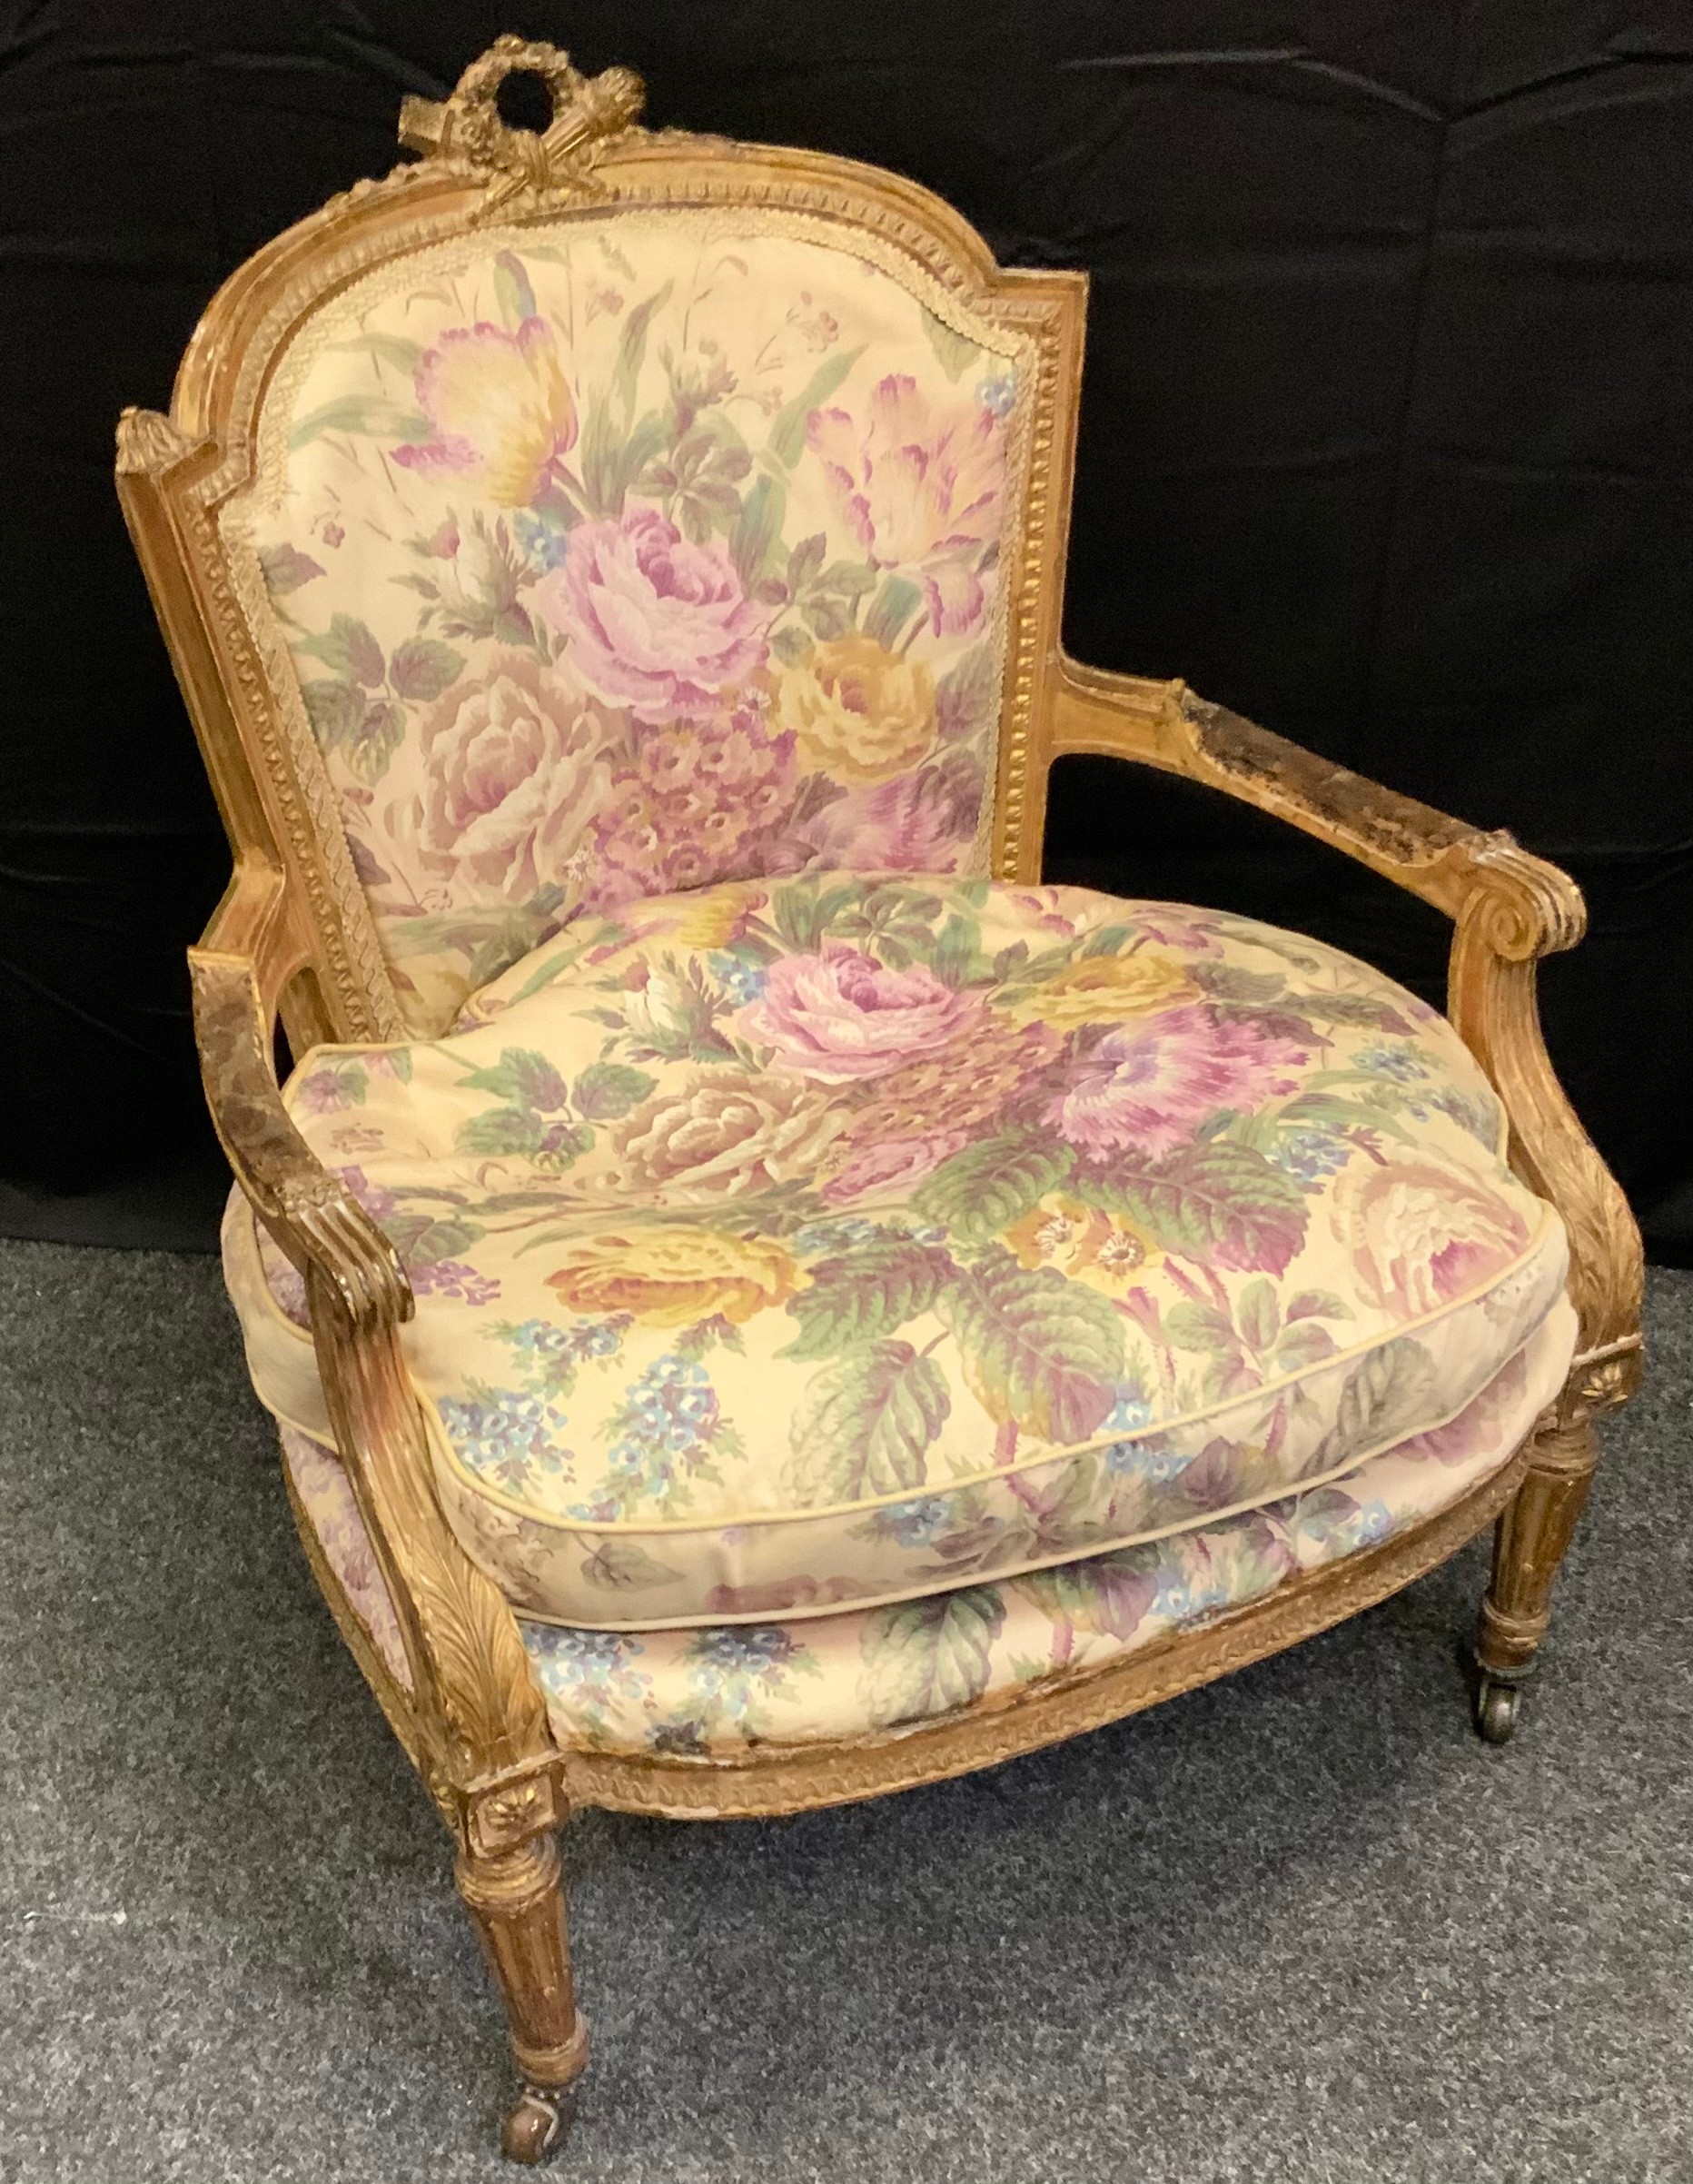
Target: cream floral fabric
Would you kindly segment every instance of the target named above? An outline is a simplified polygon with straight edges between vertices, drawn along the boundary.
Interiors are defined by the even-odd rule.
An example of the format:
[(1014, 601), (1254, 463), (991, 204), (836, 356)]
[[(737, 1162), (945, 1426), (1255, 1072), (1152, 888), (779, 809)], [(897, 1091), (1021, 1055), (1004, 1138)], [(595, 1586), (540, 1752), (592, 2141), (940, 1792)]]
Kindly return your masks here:
[[(1367, 1460), (1344, 1480), (1163, 1539), (1020, 1578), (817, 1619), (634, 1633), (520, 1622), (559, 1739), (568, 1746), (622, 1752), (731, 1756), (764, 1742), (800, 1744), (900, 1728), (1058, 1674), (1101, 1664), (1250, 1604), (1292, 1579), (1381, 1542), (1456, 1502), (1506, 1460), (1560, 1385), (1574, 1338), (1573, 1312), (1561, 1301), (1529, 1344), (1452, 1423)], [(286, 1427), (282, 1439), (299, 1494), (351, 1600), (396, 1676), (407, 1678), (393, 1617), (337, 1457)]]
[[(287, 1087), (294, 1119), (399, 1246), (419, 1298), (407, 1353), (436, 1438), (439, 1491), (460, 1539), (524, 1613), (573, 1625), (643, 1628), (813, 1615), (967, 1586), (1204, 1525), (1347, 1474), (1377, 1452), (1459, 1415), (1546, 1322), (1564, 1289), (1566, 1246), (1557, 1216), (1509, 1174), (1498, 1103), (1445, 1020), (1352, 959), (1305, 939), (1223, 915), (1056, 888), (818, 873), (588, 911), (480, 996), (450, 1037), (403, 1047), (318, 1049)], [(250, 1222), (231, 1223), (231, 1271), (259, 1391), (282, 1418), (323, 1432), (310, 1344), (261, 1278)]]
[(353, 286), (315, 320), (280, 369), (263, 415), (259, 485), (225, 523), (291, 659), (408, 1024), (441, 1031), (466, 997), (585, 907), (607, 911), (639, 897), (815, 865), (944, 871), (979, 869), (1002, 683), (1002, 582), (1025, 368), (1014, 339), (967, 324), (939, 292), (926, 298), (841, 242), (729, 213), (624, 215), (442, 246)]

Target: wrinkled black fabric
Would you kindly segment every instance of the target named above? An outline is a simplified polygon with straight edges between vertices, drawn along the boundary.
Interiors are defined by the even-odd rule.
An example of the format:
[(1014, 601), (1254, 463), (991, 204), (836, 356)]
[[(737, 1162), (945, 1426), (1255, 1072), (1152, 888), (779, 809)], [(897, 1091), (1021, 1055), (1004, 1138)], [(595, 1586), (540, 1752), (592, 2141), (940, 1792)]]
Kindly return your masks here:
[[(1099, 663), (1172, 675), (1337, 759), (1523, 840), (1570, 868), (1589, 893), (1593, 934), (1543, 980), (1549, 1033), (1563, 1077), (1665, 1256), (1693, 1256), (1690, 719), (1693, 561), (1693, 16), (1673, 0), (1243, 0), (860, 1), (841, 6), (532, 0), (519, 27), (568, 45), (585, 67), (627, 60), (647, 76), (653, 121), (830, 148), (910, 173), (959, 205), (1006, 262), (1086, 267), (1094, 280), (1066, 628), (1073, 650)], [(216, 283), (262, 242), (358, 174), (387, 170), (401, 94), (440, 94), (513, 15), (506, 1), (46, 1), (0, 14), (0, 462), (5, 463), (5, 760), (0, 863), (0, 1228), (120, 1236), (205, 1235), (213, 1160), (194, 1080), (181, 951), (214, 903), (228, 860), (111, 488), (111, 426), (124, 402), (166, 406), (173, 364)], [(1226, 904), (1321, 932), (1438, 994), (1443, 924), (1337, 859), (1191, 787), (1082, 760), (1060, 769), (1048, 840), (1053, 876)], [(173, 1196), (156, 1186), (162, 1160), (203, 1178)]]

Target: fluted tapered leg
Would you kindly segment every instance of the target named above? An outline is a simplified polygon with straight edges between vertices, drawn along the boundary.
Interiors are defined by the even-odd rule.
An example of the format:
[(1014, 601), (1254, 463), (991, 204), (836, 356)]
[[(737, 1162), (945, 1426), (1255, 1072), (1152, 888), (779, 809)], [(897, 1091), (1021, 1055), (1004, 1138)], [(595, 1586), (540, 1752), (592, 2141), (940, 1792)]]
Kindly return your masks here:
[(555, 1834), (547, 1832), (495, 1854), (460, 1853), (456, 1868), (457, 1883), (504, 2001), (523, 2090), (505, 2123), (501, 2142), (509, 2157), (528, 2163), (539, 2162), (563, 2142), (573, 2113), (575, 2082), (585, 2066), (588, 2050), (587, 2024), (576, 2009), (569, 1959), (559, 1852)]
[(1530, 1464), (1518, 1491), (1497, 1522), (1491, 1578), (1480, 1612), (1474, 1651), (1480, 1673), (1476, 1720), (1480, 1734), (1490, 1742), (1507, 1742), (1515, 1728), (1521, 1683), (1530, 1672), (1550, 1620), (1550, 1598), (1554, 1580), (1587, 1499), (1598, 1452), (1593, 1425), (1584, 1416), (1553, 1425), (1537, 1440)]

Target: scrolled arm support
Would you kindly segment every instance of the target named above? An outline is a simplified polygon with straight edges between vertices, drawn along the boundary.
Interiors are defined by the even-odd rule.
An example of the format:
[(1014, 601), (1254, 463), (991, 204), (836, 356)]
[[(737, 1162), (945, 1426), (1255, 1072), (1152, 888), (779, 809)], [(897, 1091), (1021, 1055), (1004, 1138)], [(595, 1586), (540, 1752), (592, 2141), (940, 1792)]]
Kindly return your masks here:
[(331, 1284), (352, 1326), (397, 1325), (411, 1317), (415, 1303), (394, 1248), (340, 1180), (318, 1161), (285, 1111), (269, 1061), (270, 1038), (252, 960), (200, 948), (190, 953), (196, 1036), (207, 1096), (217, 1133), (244, 1193), (280, 1245), (302, 1273), (314, 1269)]
[(1480, 829), (1367, 779), (1173, 683), (1115, 675), (1065, 662), (1054, 712), (1052, 755), (1089, 752), (1123, 757), (1204, 783), (1310, 833), (1442, 911), (1454, 921), (1448, 1014), (1499, 1092), (1510, 1123), (1512, 1165), (1563, 1216), (1571, 1245), (1570, 1292), (1581, 1321), (1581, 1343), (1566, 1404), (1584, 1412), (1624, 1400), (1638, 1382), (1643, 1258), (1639, 1234), (1623, 1195), (1580, 1126), (1557, 1078), (1544, 1044), (1535, 988), (1538, 960), (1575, 946), (1586, 928), (1581, 891), (1563, 871), (1520, 848), (1508, 833)]

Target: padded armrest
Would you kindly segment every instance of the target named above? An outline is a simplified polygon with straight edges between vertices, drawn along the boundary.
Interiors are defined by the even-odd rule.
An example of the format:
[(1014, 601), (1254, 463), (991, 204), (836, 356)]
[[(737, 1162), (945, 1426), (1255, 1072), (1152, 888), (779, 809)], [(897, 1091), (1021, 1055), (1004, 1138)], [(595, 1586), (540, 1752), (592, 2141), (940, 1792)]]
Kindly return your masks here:
[(1486, 913), (1488, 944), (1508, 960), (1524, 960), (1573, 947), (1585, 928), (1585, 906), (1576, 884), (1557, 868), (1522, 849), (1509, 833), (1480, 829), (1353, 773), (1192, 692), (1185, 685), (1117, 675), (1066, 662), (1054, 723), (1053, 755), (1088, 752), (1124, 757), (1208, 784), (1321, 839), (1458, 920), (1478, 909)]

